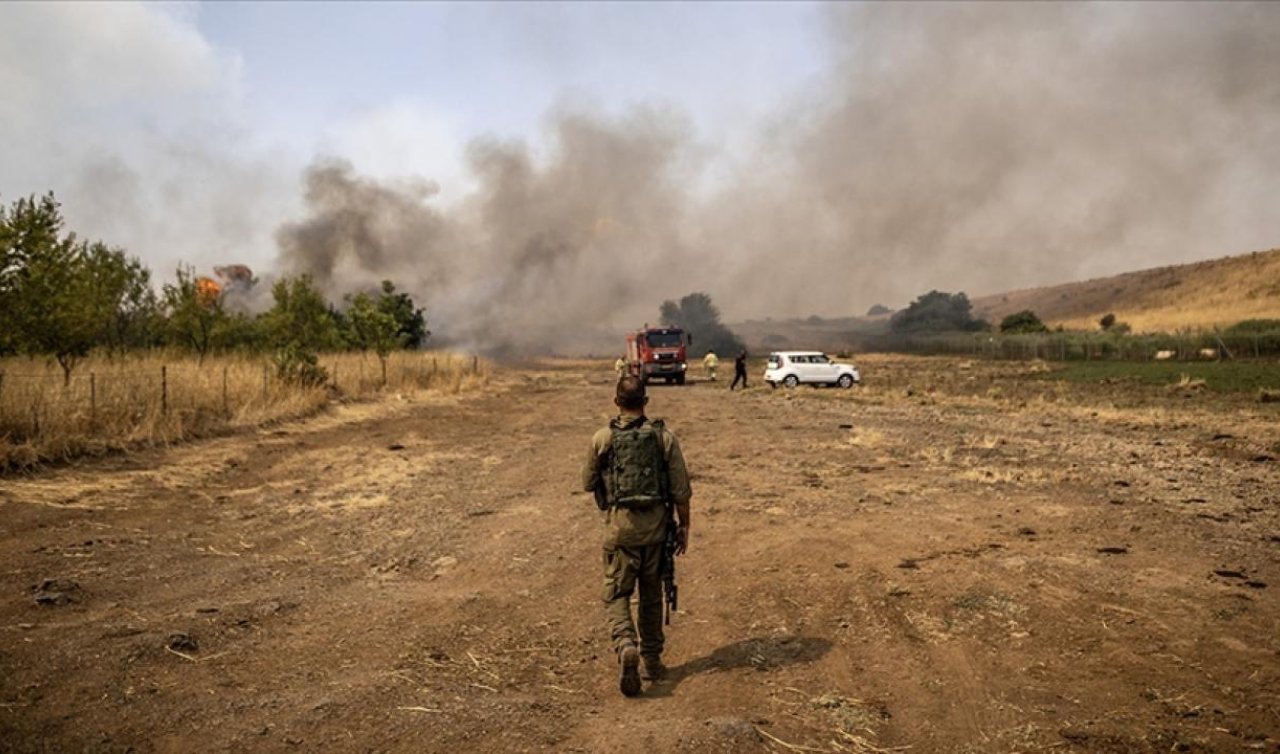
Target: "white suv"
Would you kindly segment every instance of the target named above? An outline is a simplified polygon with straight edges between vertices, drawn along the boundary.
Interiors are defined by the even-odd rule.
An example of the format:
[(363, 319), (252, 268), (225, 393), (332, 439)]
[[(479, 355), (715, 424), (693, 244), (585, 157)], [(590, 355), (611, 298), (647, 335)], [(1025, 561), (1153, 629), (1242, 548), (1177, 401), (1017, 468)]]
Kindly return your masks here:
[(850, 364), (837, 363), (825, 354), (817, 351), (787, 351), (770, 353), (763, 379), (775, 389), (779, 383), (791, 389), (801, 383), (816, 384), (837, 385), (842, 388), (849, 388), (860, 381), (860, 375), (856, 367)]

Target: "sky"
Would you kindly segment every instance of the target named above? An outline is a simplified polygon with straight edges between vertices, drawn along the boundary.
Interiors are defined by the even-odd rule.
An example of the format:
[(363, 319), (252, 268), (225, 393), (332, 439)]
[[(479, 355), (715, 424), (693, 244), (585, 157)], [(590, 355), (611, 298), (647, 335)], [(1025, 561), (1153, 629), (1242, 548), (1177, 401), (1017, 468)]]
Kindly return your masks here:
[(72, 230), (128, 249), (167, 279), (178, 264), (248, 263), (265, 276), (310, 272), (336, 297), (393, 274), (441, 320), (482, 340), (509, 339), (538, 323), (629, 322), (694, 289), (709, 292), (729, 318), (859, 314), (875, 303), (898, 307), (931, 288), (983, 294), (1280, 246), (1280, 59), (1279, 4), (965, 3), (91, 3), (0, 3), (0, 202), (54, 190)]

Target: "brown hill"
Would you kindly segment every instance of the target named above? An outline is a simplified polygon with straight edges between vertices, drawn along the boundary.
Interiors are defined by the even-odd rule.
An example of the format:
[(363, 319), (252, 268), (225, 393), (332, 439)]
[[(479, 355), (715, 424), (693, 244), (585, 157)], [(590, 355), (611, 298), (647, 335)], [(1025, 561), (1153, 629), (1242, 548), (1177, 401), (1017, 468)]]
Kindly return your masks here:
[(1087, 330), (1098, 329), (1098, 319), (1113, 312), (1117, 321), (1129, 323), (1136, 332), (1224, 327), (1250, 318), (1280, 318), (1280, 248), (1188, 264), (1156, 268), (1096, 279), (974, 298), (974, 314), (996, 324), (1007, 314), (1030, 309), (1048, 325)]

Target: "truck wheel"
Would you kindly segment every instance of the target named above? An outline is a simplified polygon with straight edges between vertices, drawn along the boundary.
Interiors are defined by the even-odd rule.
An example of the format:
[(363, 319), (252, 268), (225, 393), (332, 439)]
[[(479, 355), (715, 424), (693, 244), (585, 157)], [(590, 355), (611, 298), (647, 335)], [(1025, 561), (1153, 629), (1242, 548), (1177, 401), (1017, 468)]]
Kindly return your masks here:
[(685, 374), (680, 375), (676, 376), (675, 381), (677, 385), (684, 385), (686, 380), (685, 379)]
[(847, 374), (839, 376), (838, 382), (839, 388), (848, 389), (852, 387), (854, 381), (851, 375)]
[(785, 387), (790, 388), (795, 388), (799, 383), (798, 377), (795, 375), (787, 375), (782, 381)]

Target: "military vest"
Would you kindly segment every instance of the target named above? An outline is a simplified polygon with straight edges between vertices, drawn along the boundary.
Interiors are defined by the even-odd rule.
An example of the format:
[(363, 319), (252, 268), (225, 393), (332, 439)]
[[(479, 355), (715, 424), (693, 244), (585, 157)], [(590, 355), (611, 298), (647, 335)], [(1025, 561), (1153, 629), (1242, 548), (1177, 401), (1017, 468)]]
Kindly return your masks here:
[(608, 502), (610, 506), (639, 509), (647, 508), (664, 503), (668, 496), (668, 483), (664, 447), (662, 440), (663, 424), (661, 420), (649, 422), (641, 418), (622, 427), (611, 425), (610, 447), (605, 455)]

